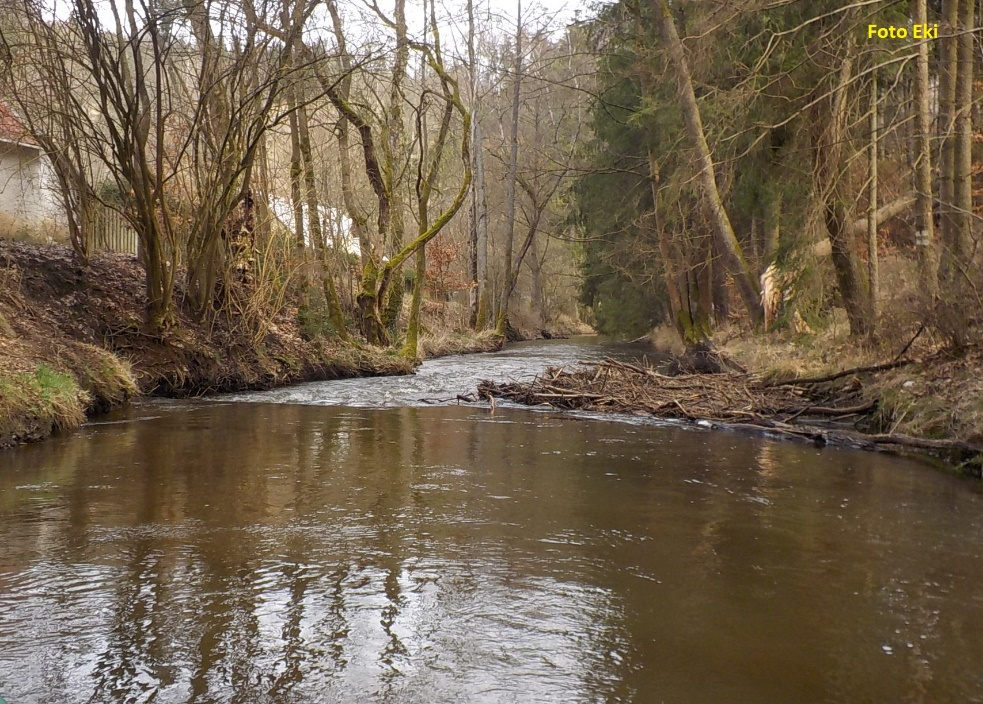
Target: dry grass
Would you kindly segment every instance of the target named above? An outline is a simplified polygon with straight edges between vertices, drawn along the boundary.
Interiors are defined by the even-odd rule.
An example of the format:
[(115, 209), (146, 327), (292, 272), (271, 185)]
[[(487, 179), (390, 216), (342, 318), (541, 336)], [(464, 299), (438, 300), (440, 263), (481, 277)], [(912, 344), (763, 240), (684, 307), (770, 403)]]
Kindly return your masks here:
[(878, 399), (879, 420), (885, 430), (926, 437), (957, 439), (972, 443), (983, 443), (983, 349), (974, 348), (955, 355), (942, 355), (918, 364), (880, 374), (870, 385), (870, 393)]
[(492, 330), (487, 330), (479, 333), (469, 332), (442, 331), (424, 334), (419, 341), (419, 354), (425, 359), (449, 355), (497, 351), (503, 346), (504, 339)]
[(82, 424), (88, 414), (106, 410), (125, 401), (138, 391), (136, 381), (128, 364), (110, 352), (86, 344), (31, 335), (21, 336), (8, 329), (0, 332), (0, 448), (20, 442), (41, 439), (58, 430), (71, 430)]
[(818, 375), (895, 360), (908, 345), (904, 357), (920, 361), (896, 369), (858, 376), (856, 383), (862, 385), (865, 398), (876, 401), (875, 431), (927, 438), (957, 440), (972, 444), (983, 444), (983, 349), (977, 346), (950, 353), (942, 352), (943, 340), (926, 329), (911, 343), (924, 317), (915, 296), (903, 281), (910, 272), (907, 262), (888, 261), (883, 308), (885, 312), (878, 321), (876, 341), (851, 338), (844, 312), (836, 308), (828, 326), (811, 335), (782, 331), (752, 336), (721, 334), (718, 343), (722, 350), (750, 370), (768, 378), (784, 378)]
[(92, 397), (76, 381), (74, 376), (62, 369), (55, 369), (35, 354), (32, 346), (13, 339), (7, 334), (0, 337), (0, 448), (18, 442), (47, 436), (55, 430), (73, 429), (83, 422)]

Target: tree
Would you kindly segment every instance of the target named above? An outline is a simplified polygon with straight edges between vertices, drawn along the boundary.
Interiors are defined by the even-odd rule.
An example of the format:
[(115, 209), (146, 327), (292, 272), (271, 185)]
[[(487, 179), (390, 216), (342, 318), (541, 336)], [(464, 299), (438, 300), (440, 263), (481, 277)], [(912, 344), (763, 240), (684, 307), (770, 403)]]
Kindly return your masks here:
[(706, 139), (685, 53), (668, 4), (666, 0), (653, 0), (655, 17), (677, 79), (678, 89), (688, 135), (697, 152), (699, 173), (708, 205), (717, 242), (736, 284), (742, 300), (752, 321), (756, 326), (764, 319), (757, 285), (744, 256), (718, 189), (713, 162)]
[[(916, 181), (917, 207), (917, 245), (919, 249), (920, 278), (924, 293), (931, 301), (937, 293), (937, 277), (938, 261), (934, 233), (931, 151), (932, 128), (931, 121), (928, 40), (922, 40), (918, 45), (916, 62), (917, 74), (915, 85), (915, 95), (917, 115), (917, 144)], [(915, 0), (915, 22), (927, 26), (927, 0)]]
[(499, 308), (496, 329), (500, 335), (505, 336), (509, 333), (509, 309), (514, 288), (514, 276), (513, 256), (516, 208), (516, 191), (518, 160), (518, 136), (522, 70), (522, 9), (521, 0), (517, 0), (517, 7), (515, 41), (515, 56), (513, 74), (508, 166), (506, 204), (506, 231), (504, 257), (505, 269), (503, 286)]

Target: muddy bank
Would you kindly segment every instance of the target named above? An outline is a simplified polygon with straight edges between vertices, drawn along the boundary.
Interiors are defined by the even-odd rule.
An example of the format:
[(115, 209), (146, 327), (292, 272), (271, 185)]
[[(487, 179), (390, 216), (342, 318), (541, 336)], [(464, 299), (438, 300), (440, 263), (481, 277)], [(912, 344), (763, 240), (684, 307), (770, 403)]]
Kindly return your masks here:
[(77, 427), (87, 415), (110, 409), (136, 394), (184, 396), (218, 392), (265, 389), (299, 381), (410, 373), (413, 365), (393, 353), (366, 346), (352, 346), (330, 338), (306, 339), (300, 329), (296, 307), (285, 306), (261, 333), (238, 317), (220, 314), (201, 324), (177, 306), (175, 324), (161, 335), (148, 333), (143, 321), (145, 301), (142, 270), (133, 256), (103, 253), (95, 255), (87, 267), (80, 267), (66, 246), (41, 245), (0, 239), (0, 447), (44, 438), (56, 430)]
[(983, 451), (978, 432), (967, 437), (912, 435), (896, 432), (897, 423), (884, 392), (889, 387), (882, 375), (894, 379), (903, 369), (936, 368), (952, 362), (940, 353), (929, 360), (900, 360), (818, 376), (787, 379), (770, 378), (743, 371), (668, 375), (657, 369), (611, 360), (585, 364), (573, 369), (551, 368), (531, 382), (515, 383), (480, 382), (478, 396), (506, 399), (528, 405), (546, 405), (562, 409), (622, 413), (694, 422), (717, 427), (745, 430), (826, 445), (859, 448), (864, 450), (930, 454), (960, 467), (965, 471), (979, 477)]

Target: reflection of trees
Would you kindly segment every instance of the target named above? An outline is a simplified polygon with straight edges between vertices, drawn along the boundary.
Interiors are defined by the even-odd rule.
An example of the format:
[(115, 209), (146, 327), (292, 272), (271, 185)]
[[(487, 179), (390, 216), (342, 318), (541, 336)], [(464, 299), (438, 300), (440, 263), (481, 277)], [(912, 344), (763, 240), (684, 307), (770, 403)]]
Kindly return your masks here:
[[(461, 699), (513, 672), (533, 695), (549, 671), (565, 689), (615, 700), (648, 696), (688, 700), (696, 683), (726, 699), (846, 699), (890, 693), (907, 702), (972, 699), (965, 656), (980, 644), (970, 625), (973, 609), (970, 549), (955, 547), (951, 517), (979, 507), (960, 484), (914, 472), (869, 454), (817, 453), (811, 448), (688, 431), (581, 421), (538, 413), (441, 408), (364, 411), (296, 406), (202, 405), (152, 421), (101, 427), (36, 448), (45, 468), (0, 473), (0, 574), (36, 569), (53, 577), (42, 612), (67, 633), (84, 633), (93, 651), (50, 689), (71, 701), (81, 680), (95, 701), (158, 696), (202, 701), (288, 699), (368, 687), (395, 700), (424, 686)], [(88, 591), (72, 591), (65, 576), (93, 575)], [(59, 484), (36, 493), (5, 491), (26, 482)], [(903, 648), (888, 659), (880, 652), (881, 638)]]

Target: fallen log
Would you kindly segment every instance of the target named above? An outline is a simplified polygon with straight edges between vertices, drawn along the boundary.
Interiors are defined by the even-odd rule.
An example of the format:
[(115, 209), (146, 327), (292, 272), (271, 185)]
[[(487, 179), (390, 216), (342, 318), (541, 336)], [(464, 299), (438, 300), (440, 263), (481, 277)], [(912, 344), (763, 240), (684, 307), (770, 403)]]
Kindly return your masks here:
[(821, 376), (807, 377), (799, 377), (761, 382), (764, 386), (811, 385), (828, 382), (853, 375), (867, 373), (872, 373), (894, 369), (913, 363), (915, 359), (904, 359), (885, 363), (857, 367)]

